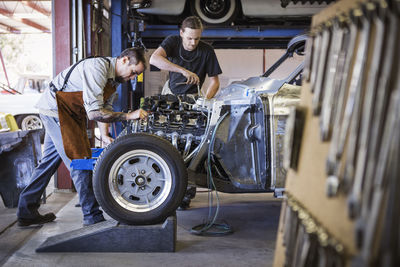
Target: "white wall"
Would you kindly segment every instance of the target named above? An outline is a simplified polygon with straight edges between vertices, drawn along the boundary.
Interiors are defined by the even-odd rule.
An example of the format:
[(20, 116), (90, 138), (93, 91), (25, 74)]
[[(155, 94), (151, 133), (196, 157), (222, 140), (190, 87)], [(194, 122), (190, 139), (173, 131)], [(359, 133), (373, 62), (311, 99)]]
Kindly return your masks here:
[(220, 76), (220, 80), (221, 88), (225, 87), (234, 81), (238, 81), (254, 76), (260, 76), (263, 72), (263, 50), (257, 49), (216, 49), (216, 54), (223, 72)]

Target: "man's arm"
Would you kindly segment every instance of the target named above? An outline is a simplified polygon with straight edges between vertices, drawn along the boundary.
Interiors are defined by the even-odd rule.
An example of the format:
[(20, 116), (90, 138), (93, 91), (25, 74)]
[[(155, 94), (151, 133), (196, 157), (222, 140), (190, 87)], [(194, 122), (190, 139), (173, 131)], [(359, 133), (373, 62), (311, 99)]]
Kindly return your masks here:
[(218, 74), (217, 76), (209, 77), (210, 79), (210, 83), (206, 92), (206, 96), (205, 94), (206, 99), (210, 99), (214, 97), (218, 90), (220, 85), (219, 80)]
[(107, 123), (119, 121), (128, 120), (143, 119), (147, 117), (147, 112), (142, 109), (135, 110), (135, 111), (127, 113), (119, 112), (115, 112), (108, 110), (104, 108), (100, 108), (102, 109), (94, 110), (88, 112), (88, 117), (90, 120), (94, 120), (100, 122)]
[(113, 139), (109, 134), (109, 124), (107, 123), (97, 122), (97, 124), (101, 134), (101, 141), (103, 144), (103, 146), (107, 146), (109, 144), (113, 141)]
[(165, 50), (161, 47), (158, 47), (151, 56), (149, 62), (150, 64), (155, 66), (159, 68), (159, 69), (180, 73), (187, 78), (187, 83), (190, 84), (198, 84), (200, 81), (198, 75), (178, 65), (171, 62), (167, 59), (167, 55)]

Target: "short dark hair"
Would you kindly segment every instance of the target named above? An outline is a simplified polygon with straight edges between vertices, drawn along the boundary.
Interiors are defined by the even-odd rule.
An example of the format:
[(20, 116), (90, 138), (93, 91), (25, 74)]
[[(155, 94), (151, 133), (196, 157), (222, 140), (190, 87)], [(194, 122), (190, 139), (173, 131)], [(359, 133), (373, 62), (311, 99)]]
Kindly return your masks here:
[(203, 26), (201, 21), (199, 17), (195, 16), (191, 16), (189, 17), (188, 17), (183, 21), (181, 27), (181, 29), (183, 32), (185, 28), (196, 29), (203, 29)]
[(120, 55), (117, 58), (119, 59), (125, 57), (125, 56), (129, 58), (129, 65), (133, 65), (132, 64), (136, 65), (141, 62), (143, 63), (145, 70), (147, 67), (146, 60), (144, 54), (144, 49), (142, 48), (137, 48), (133, 47), (135, 48), (128, 48), (122, 51)]

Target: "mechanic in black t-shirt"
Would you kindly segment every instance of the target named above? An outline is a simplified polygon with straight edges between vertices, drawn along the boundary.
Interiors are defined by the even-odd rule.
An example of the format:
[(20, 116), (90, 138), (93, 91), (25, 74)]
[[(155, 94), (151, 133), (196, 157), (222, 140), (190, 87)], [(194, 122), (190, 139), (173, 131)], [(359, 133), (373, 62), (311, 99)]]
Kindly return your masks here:
[(207, 73), (210, 79), (210, 83), (206, 91), (205, 97), (208, 99), (212, 98), (217, 92), (220, 86), (218, 75), (222, 73), (214, 49), (208, 44), (200, 40), (203, 28), (200, 19), (194, 15), (185, 19), (182, 23), (180, 31), (180, 36), (169, 36), (165, 38), (158, 49), (157, 48), (150, 58), (150, 63), (160, 69), (169, 71), (169, 80), (162, 91), (165, 95), (165, 88), (175, 94), (197, 94), (198, 90), (197, 85), (202, 86)]

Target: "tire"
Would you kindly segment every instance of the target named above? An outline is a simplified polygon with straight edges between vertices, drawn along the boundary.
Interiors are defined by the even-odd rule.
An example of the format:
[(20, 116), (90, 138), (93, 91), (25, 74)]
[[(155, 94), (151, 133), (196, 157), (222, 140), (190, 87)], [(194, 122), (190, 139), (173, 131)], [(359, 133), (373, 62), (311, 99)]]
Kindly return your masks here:
[(28, 114), (24, 115), (18, 115), (16, 119), (17, 124), (20, 129), (25, 131), (28, 130), (32, 130), (41, 129), (43, 128), (43, 124), (38, 114)]
[(144, 133), (136, 133), (123, 136), (117, 139), (102, 152), (95, 165), (93, 177), (93, 187), (96, 198), (105, 212), (119, 222), (132, 225), (140, 225), (161, 223), (178, 208), (185, 194), (187, 186), (187, 171), (182, 158), (178, 151), (167, 141), (157, 136)]
[(237, 15), (239, 10), (239, 6), (237, 0), (195, 0), (191, 2), (191, 10), (192, 14), (197, 16), (203, 21), (208, 24), (227, 24), (235, 19)]
[(20, 115), (16, 116), (16, 121), (17, 125), (20, 129), (24, 131), (29, 130), (33, 130), (40, 129), (40, 140), (42, 144), (44, 143), (45, 131), (44, 127), (39, 115), (37, 114), (27, 114), (25, 115)]

